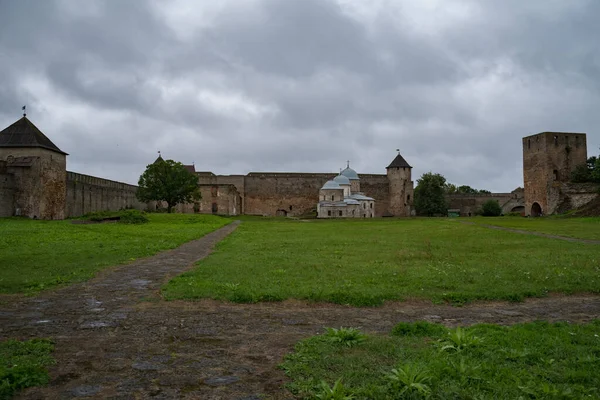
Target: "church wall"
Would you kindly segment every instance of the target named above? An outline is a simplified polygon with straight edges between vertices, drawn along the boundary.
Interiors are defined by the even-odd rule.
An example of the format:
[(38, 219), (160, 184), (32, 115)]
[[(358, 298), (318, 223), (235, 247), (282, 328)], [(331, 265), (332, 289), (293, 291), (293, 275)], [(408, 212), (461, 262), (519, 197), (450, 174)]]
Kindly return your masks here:
[(148, 208), (146, 203), (139, 202), (135, 196), (137, 186), (67, 171), (66, 176), (66, 218), (75, 217), (92, 212), (101, 211), (116, 211), (125, 208), (133, 208), (141, 210)]

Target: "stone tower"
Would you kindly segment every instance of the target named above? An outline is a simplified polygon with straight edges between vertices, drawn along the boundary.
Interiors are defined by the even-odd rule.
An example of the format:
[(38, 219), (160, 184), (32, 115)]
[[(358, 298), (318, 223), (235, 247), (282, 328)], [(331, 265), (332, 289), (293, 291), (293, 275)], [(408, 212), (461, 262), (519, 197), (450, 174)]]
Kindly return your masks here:
[(387, 168), (387, 175), (389, 182), (390, 207), (389, 212), (395, 216), (407, 217), (412, 215), (413, 193), (414, 195), (413, 182), (411, 179), (411, 170), (412, 168), (402, 156), (398, 153), (396, 157)]
[(587, 156), (586, 133), (542, 132), (542, 133), (522, 138), (523, 153), (524, 194), (525, 198), (525, 213), (529, 216), (536, 216), (553, 214), (556, 210), (559, 202), (561, 183), (569, 182), (572, 173), (577, 166), (586, 163)]
[(0, 205), (0, 214), (5, 216), (20, 215), (32, 218), (49, 219), (64, 219), (66, 203), (66, 153), (62, 151), (47, 137), (25, 116), (0, 132), (0, 174), (5, 175), (4, 182), (11, 182), (12, 190), (12, 196), (2, 196), (4, 199)]

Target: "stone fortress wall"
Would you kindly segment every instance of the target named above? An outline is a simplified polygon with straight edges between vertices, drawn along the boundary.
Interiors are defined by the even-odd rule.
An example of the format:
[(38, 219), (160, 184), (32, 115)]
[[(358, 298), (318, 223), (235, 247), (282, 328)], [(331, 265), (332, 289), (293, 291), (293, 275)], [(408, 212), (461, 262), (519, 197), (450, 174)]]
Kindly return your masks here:
[[(323, 184), (334, 177), (336, 173), (286, 173), (264, 172), (252, 172), (246, 175), (216, 175), (211, 172), (197, 172), (200, 186), (216, 186), (219, 191), (223, 185), (231, 185), (236, 189), (235, 193), (230, 191), (230, 196), (237, 196), (240, 200), (238, 213), (252, 215), (277, 216), (300, 216), (309, 214), (314, 211), (319, 200), (319, 191)], [(389, 183), (386, 175), (368, 174), (360, 174), (360, 180), (361, 190), (365, 195), (376, 199), (376, 216), (381, 216), (389, 211)], [(203, 195), (201, 202), (203, 213), (211, 209), (210, 201)]]
[(114, 211), (126, 208), (134, 208), (140, 210), (144, 210), (148, 208), (148, 204), (144, 203), (138, 201), (135, 195), (137, 186), (73, 172), (67, 171), (66, 176), (66, 204), (65, 217), (68, 218), (80, 216), (91, 212), (102, 211)]
[(459, 209), (461, 216), (473, 216), (482, 208), (483, 204), (490, 200), (494, 200), (498, 202), (502, 209), (503, 214), (507, 214), (511, 212), (517, 212), (525, 215), (524, 198), (524, 191), (522, 188), (518, 188), (510, 193), (488, 193), (466, 194), (455, 194), (447, 195), (446, 198), (450, 209)]
[[(157, 209), (157, 203), (141, 203), (135, 198), (136, 186), (92, 176), (66, 171), (66, 154), (59, 149), (24, 116), (2, 132), (0, 144), (0, 217), (19, 215), (45, 219), (60, 219), (78, 216), (95, 211), (116, 210), (125, 208)], [(524, 188), (508, 193), (476, 194), (457, 194), (448, 196), (450, 208), (459, 209), (462, 215), (473, 215), (486, 200), (497, 200), (505, 213), (517, 211), (532, 216), (562, 212), (584, 205), (598, 197), (597, 185), (569, 183), (571, 173), (577, 165), (585, 163), (587, 158), (586, 135), (581, 133), (544, 132), (523, 138), (523, 160)], [(319, 201), (319, 190), (336, 173), (300, 173), (252, 172), (246, 175), (216, 175), (211, 172), (196, 172), (202, 199), (195, 203), (178, 205), (175, 212), (234, 215), (245, 214), (272, 216), (300, 216), (313, 214)], [(360, 181), (353, 181), (365, 195), (375, 199), (375, 216), (411, 216), (414, 193), (410, 165), (399, 155), (387, 168), (387, 174), (359, 174)], [(25, 138), (29, 143), (23, 146), (18, 143)]]

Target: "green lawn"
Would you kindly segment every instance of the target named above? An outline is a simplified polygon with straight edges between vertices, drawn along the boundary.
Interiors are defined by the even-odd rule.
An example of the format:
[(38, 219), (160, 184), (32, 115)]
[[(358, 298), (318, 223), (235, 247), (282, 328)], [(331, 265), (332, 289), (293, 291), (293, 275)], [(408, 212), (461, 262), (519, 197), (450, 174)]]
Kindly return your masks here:
[(50, 341), (42, 339), (34, 339), (26, 341), (8, 340), (0, 342), (0, 399), (7, 399), (11, 398), (13, 394), (24, 388), (48, 384), (49, 378), (46, 366), (53, 364), (55, 361), (51, 355), (54, 347)]
[(103, 267), (120, 264), (143, 257), (155, 254), (162, 250), (174, 248), (187, 241), (198, 238), (230, 222), (230, 219), (209, 215), (171, 214), (149, 214), (150, 223), (137, 225), (116, 223), (108, 224), (73, 224), (69, 221), (45, 221), (11, 218), (0, 219), (0, 293), (12, 293), (36, 291), (55, 285), (88, 279)]
[(600, 217), (572, 218), (549, 217), (539, 218), (507, 217), (477, 217), (466, 220), (477, 223), (499, 226), (530, 231), (534, 231), (548, 234), (587, 239), (600, 240)]
[[(215, 298), (239, 302), (274, 301), (290, 298), (304, 299), (362, 306), (380, 304), (385, 300), (400, 300), (410, 298), (422, 298), (458, 304), (478, 299), (505, 299), (518, 301), (529, 296), (542, 296), (550, 292), (600, 292), (600, 246), (562, 241), (495, 230), (479, 226), (462, 224), (446, 219), (299, 221), (247, 219), (232, 235), (218, 245), (216, 251), (193, 270), (175, 278), (163, 287), (163, 294), (169, 299)], [(598, 231), (599, 227), (589, 224)]]
[(389, 336), (367, 336), (361, 339), (355, 332), (345, 329), (316, 336), (299, 342), (293, 354), (289, 355), (281, 366), (292, 381), (287, 387), (301, 398), (344, 399), (494, 399), (599, 399), (600, 393), (600, 320), (580, 325), (564, 323), (551, 324), (544, 322), (521, 324), (508, 327), (482, 324), (470, 327), (449, 330), (441, 326), (423, 322), (399, 324)]

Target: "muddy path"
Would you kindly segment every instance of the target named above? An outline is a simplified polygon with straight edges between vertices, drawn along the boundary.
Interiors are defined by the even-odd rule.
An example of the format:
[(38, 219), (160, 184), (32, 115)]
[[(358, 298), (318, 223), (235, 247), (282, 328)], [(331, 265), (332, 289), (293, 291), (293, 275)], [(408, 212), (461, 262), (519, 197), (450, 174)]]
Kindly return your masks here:
[(297, 301), (242, 305), (206, 300), (195, 302), (165, 302), (159, 298), (158, 289), (168, 278), (190, 268), (194, 261), (208, 255), (213, 245), (235, 229), (235, 223), (175, 250), (106, 271), (92, 280), (31, 298), (6, 300), (0, 308), (0, 339), (11, 338), (49, 337), (55, 341), (57, 364), (50, 369), (51, 381), (47, 387), (27, 389), (17, 398), (32, 399), (110, 398), (117, 399), (288, 399), (293, 397), (283, 388), (286, 378), (277, 366), (298, 340), (322, 332), (324, 327), (354, 326), (372, 333), (387, 333), (398, 321), (430, 320), (451, 326), (487, 322), (509, 324), (534, 320), (585, 322), (600, 317), (600, 295), (553, 296), (516, 303), (488, 302), (459, 307), (432, 304), (426, 301), (391, 302), (377, 308), (357, 308), (326, 304), (313, 304)]

